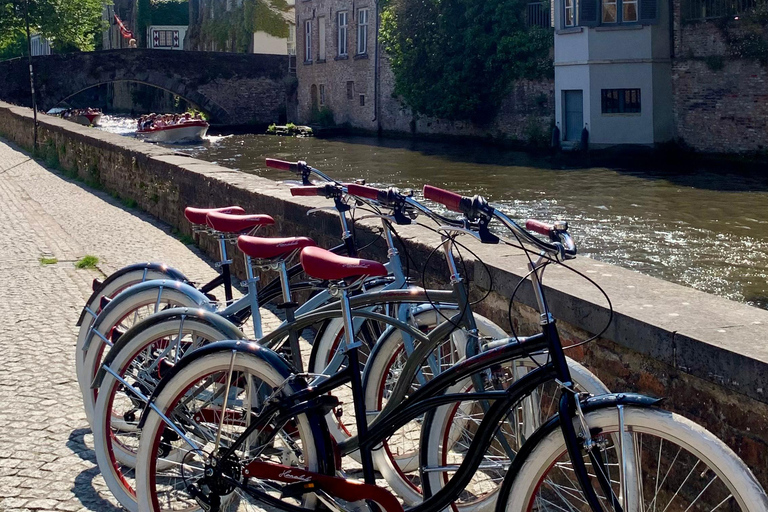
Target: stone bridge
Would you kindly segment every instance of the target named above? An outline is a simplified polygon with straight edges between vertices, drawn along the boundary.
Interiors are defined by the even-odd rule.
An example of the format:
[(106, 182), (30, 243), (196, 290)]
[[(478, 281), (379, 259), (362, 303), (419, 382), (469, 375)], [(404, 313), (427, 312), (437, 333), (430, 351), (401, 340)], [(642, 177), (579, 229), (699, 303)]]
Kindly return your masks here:
[[(287, 87), (290, 83), (288, 76), (288, 56), (268, 55), (136, 49), (93, 51), (33, 57), (39, 110), (47, 110), (88, 88), (111, 82), (134, 81), (164, 89), (187, 100), (209, 114), (213, 123), (222, 125), (264, 124), (274, 122), (285, 112)], [(31, 107), (27, 58), (18, 58), (0, 62), (0, 100)]]

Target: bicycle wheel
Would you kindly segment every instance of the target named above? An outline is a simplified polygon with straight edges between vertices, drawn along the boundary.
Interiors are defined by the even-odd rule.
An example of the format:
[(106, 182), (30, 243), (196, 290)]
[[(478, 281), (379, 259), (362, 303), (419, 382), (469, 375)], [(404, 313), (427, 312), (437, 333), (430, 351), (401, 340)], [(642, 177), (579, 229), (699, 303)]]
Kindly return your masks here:
[[(103, 287), (98, 293), (93, 294), (91, 300), (85, 306), (97, 315), (101, 310), (101, 302), (104, 297), (112, 299), (122, 291), (133, 285), (147, 280), (162, 279), (173, 279), (173, 277), (156, 269), (147, 269), (145, 275), (145, 270), (141, 269), (137, 269), (126, 272), (112, 279), (108, 278)], [(80, 325), (76, 345), (76, 372), (79, 375), (85, 360), (85, 353), (83, 349), (91, 327), (95, 319), (94, 316), (86, 312)]]
[[(624, 429), (619, 429), (619, 411), (617, 407), (604, 408), (586, 414), (586, 420), (604, 462), (598, 466), (591, 463), (588, 455), (584, 455), (588, 471), (595, 481), (595, 471), (602, 471), (609, 477), (613, 494), (618, 497), (624, 510), (629, 512), (652, 511), (678, 512), (691, 511), (767, 511), (768, 507), (766, 495), (746, 465), (721, 441), (702, 427), (679, 415), (658, 409), (625, 406), (623, 417)], [(560, 428), (555, 426), (523, 460), (516, 462), (502, 488), (496, 512), (585, 510), (583, 492), (573, 476), (570, 460)], [(606, 511), (614, 510), (607, 500), (607, 493), (595, 482), (594, 487)]]
[[(114, 300), (115, 305), (104, 311), (97, 319), (94, 325), (98, 327), (100, 333), (109, 338), (115, 339), (115, 332), (125, 332), (133, 326), (154, 313), (172, 307), (200, 307), (199, 301), (192, 297), (173, 288), (167, 287), (159, 292), (159, 288), (148, 289), (137, 293), (131, 293), (130, 289), (124, 291)], [(91, 388), (91, 384), (100, 366), (106, 351), (106, 343), (92, 330), (86, 341), (89, 345), (80, 371), (77, 376), (83, 397), (85, 411), (90, 425), (92, 423), (93, 413), (98, 392)]]
[[(153, 392), (164, 370), (191, 350), (213, 341), (230, 339), (235, 328), (223, 330), (204, 320), (190, 317), (169, 319), (142, 329), (142, 323), (124, 335), (128, 340), (124, 339), (112, 349), (118, 351), (111, 363), (110, 368), (146, 396)], [(112, 376), (107, 376), (99, 391), (95, 409), (93, 425), (94, 449), (100, 470), (109, 489), (122, 506), (133, 512), (138, 509), (135, 496), (135, 459), (141, 433), (138, 427), (138, 420), (145, 404)]]
[[(377, 468), (397, 495), (409, 505), (414, 505), (422, 501), (418, 472), (419, 464), (419, 446), (423, 417), (418, 417), (400, 429), (382, 443), (382, 447), (373, 452), (373, 458)], [(369, 413), (369, 423), (384, 407), (390, 393), (400, 377), (401, 371), (409, 357), (405, 348), (401, 331), (395, 329), (382, 343), (366, 370), (367, 374), (365, 391), (366, 409)], [(449, 338), (438, 344), (423, 364), (421, 372), (411, 384), (413, 390), (462, 359), (465, 355), (467, 339), (463, 331), (458, 330), (453, 332)], [(507, 336), (502, 329), (486, 318), (478, 314), (474, 314), (480, 336), (489, 339), (497, 339)], [(421, 330), (428, 332), (444, 320), (443, 316), (435, 310), (426, 310), (415, 316), (416, 324)]]
[[(480, 466), (459, 497), (453, 502), (452, 507), (455, 512), (488, 512), (493, 510), (499, 489), (513, 458), (527, 438), (549, 418), (557, 413), (559, 392), (559, 385), (552, 380), (538, 387), (513, 406), (507, 418), (499, 427), (494, 440), (487, 449)], [(468, 400), (445, 405), (428, 412), (425, 418), (422, 431), (421, 457), (424, 495), (429, 497), (447, 485), (469, 452), (471, 443), (485, 413), (482, 402)], [(490, 375), (496, 388), (505, 388), (546, 361), (546, 355), (536, 355), (506, 362), (493, 370)], [(580, 364), (568, 358), (568, 365), (577, 391), (597, 395), (608, 393), (606, 386), (593, 374)], [(475, 388), (471, 379), (465, 379), (446, 390), (446, 393), (457, 394), (471, 393)]]
[[(327, 436), (322, 419), (312, 411), (296, 416), (286, 424), (275, 425), (269, 420), (236, 450), (235, 457), (225, 460), (217, 459), (218, 454), (232, 444), (256, 416), (264, 397), (269, 396), (285, 382), (287, 369), (278, 370), (257, 357), (227, 349), (201, 357), (191, 362), (170, 380), (156, 399), (156, 406), (182, 429), (195, 447), (190, 446), (167, 427), (158, 414), (150, 412), (144, 429), (137, 456), (136, 487), (139, 510), (158, 512), (164, 510), (199, 510), (201, 501), (207, 504), (220, 500), (220, 510), (256, 510), (262, 499), (275, 501), (282, 498), (284, 503), (310, 510), (314, 509), (316, 502), (315, 494), (305, 494), (294, 498), (282, 495), (281, 486), (271, 481), (247, 477), (246, 466), (250, 461), (257, 460), (317, 471), (323, 466), (315, 441), (316, 436)], [(282, 392), (290, 394), (298, 389), (287, 385)], [(172, 460), (167, 459), (168, 453), (182, 454)]]

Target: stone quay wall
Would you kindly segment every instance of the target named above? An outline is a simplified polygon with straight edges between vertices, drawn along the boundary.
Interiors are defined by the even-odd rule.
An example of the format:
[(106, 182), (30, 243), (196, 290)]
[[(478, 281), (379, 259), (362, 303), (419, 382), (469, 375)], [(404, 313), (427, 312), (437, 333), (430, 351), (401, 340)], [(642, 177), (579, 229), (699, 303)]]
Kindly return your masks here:
[[(706, 426), (735, 450), (768, 487), (768, 468), (763, 461), (768, 445), (768, 346), (764, 343), (768, 327), (768, 312), (585, 258), (577, 258), (571, 266), (596, 280), (613, 300), (614, 320), (601, 339), (570, 351), (570, 355), (586, 364), (614, 391), (634, 391), (667, 398), (663, 405)], [(183, 215), (185, 205), (205, 207), (238, 204), (250, 212), (271, 214), (277, 221), (276, 226), (261, 233), (266, 236), (307, 235), (323, 246), (336, 245), (339, 236), (338, 219), (326, 212), (307, 217), (307, 209), (328, 204), (322, 198), (293, 198), (284, 184), (179, 155), (172, 151), (124, 137), (87, 128), (59, 119), (41, 116), (39, 130), (39, 153), (49, 165), (136, 203), (141, 208), (188, 235), (192, 232)], [(578, 276), (561, 267), (553, 266), (545, 279), (548, 300), (565, 342), (576, 342), (600, 330), (608, 318), (606, 304), (600, 293)], [(466, 261), (473, 293), (482, 294), (490, 287), (493, 291), (478, 309), (506, 328), (508, 297), (527, 267), (524, 255), (503, 246), (471, 245), (487, 267)], [(0, 103), (0, 135), (29, 150), (33, 145), (31, 110)], [(415, 225), (400, 228), (408, 252), (415, 262), (424, 262), (439, 241), (436, 235)], [(514, 321), (518, 334), (536, 333), (538, 323), (531, 286), (522, 286), (514, 304)], [(445, 281), (445, 268), (433, 257), (427, 272), (431, 279)], [(369, 240), (375, 229), (374, 223), (360, 223), (356, 233)], [(366, 257), (383, 259), (383, 249), (377, 243), (365, 253)], [(214, 258), (217, 246), (205, 237), (197, 241)], [(125, 244), (130, 244), (131, 233), (126, 233)]]

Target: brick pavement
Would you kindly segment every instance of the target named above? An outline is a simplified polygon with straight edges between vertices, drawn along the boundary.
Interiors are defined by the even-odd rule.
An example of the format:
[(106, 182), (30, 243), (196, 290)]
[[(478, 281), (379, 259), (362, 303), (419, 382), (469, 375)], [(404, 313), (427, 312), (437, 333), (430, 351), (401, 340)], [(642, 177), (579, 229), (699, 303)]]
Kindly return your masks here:
[[(215, 272), (199, 253), (184, 245), (169, 234), (169, 229), (136, 210), (128, 210), (106, 194), (93, 190), (46, 169), (17, 148), (0, 139), (0, 281), (3, 285), (0, 314), (0, 461), (0, 511), (17, 512), (29, 510), (106, 511), (118, 510), (99, 473), (75, 375), (74, 350), (76, 335), (75, 324), (82, 306), (89, 295), (92, 278), (108, 274), (129, 263), (140, 261), (163, 261), (183, 270), (189, 278), (202, 281), (215, 277)], [(99, 257), (98, 270), (77, 270), (72, 263), (87, 254)], [(42, 265), (39, 261), (42, 256), (58, 258), (56, 265)]]

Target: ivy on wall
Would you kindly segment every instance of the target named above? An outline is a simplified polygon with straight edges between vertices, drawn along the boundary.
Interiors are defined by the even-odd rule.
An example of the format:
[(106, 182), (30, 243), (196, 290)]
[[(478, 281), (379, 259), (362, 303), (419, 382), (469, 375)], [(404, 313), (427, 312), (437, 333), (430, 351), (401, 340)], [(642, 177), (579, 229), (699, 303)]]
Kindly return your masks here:
[(482, 123), (493, 120), (513, 81), (522, 78), (553, 78), (552, 50), (554, 41), (552, 29), (527, 26), (525, 14), (529, 0), (389, 0), (382, 13), (382, 42), (388, 54), (395, 77), (395, 94), (417, 113), (452, 120), (466, 120)]
[(236, 52), (247, 52), (252, 39), (252, 34), (261, 31), (276, 37), (285, 38), (289, 37), (289, 25), (280, 12), (288, 11), (290, 7), (285, 0), (243, 0), (242, 4), (233, 6), (228, 12), (223, 2), (213, 2), (213, 20), (209, 15), (211, 6), (204, 7), (206, 15), (196, 35), (200, 45), (204, 46), (211, 43), (215, 43), (218, 50), (228, 50)]
[(755, 60), (764, 66), (768, 66), (768, 3), (764, 2), (736, 19), (726, 18), (722, 20), (718, 20), (717, 24), (728, 46), (729, 56), (734, 57)]

